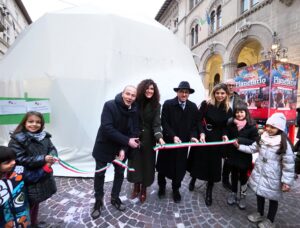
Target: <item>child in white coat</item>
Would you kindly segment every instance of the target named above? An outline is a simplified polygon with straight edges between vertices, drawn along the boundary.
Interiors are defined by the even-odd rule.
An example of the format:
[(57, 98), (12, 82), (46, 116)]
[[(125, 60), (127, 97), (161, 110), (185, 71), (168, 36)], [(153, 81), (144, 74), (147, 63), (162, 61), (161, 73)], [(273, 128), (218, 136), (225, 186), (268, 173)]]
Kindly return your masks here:
[[(283, 192), (289, 191), (294, 181), (294, 155), (292, 150), (292, 146), (287, 137), (284, 131), (286, 127), (286, 117), (281, 113), (275, 113), (267, 120), (265, 130), (258, 141), (249, 146), (243, 145), (239, 145), (236, 141), (235, 145), (239, 150), (246, 153), (254, 153), (258, 151), (259, 155), (255, 163), (254, 169), (249, 179), (249, 184), (257, 196), (257, 212), (253, 213), (248, 216), (248, 220), (252, 222), (259, 222), (257, 226), (261, 228), (272, 227), (276, 227), (273, 223), (278, 209), (278, 201), (281, 197)], [(269, 199), (269, 209), (266, 219), (264, 216), (264, 209), (265, 199)]]

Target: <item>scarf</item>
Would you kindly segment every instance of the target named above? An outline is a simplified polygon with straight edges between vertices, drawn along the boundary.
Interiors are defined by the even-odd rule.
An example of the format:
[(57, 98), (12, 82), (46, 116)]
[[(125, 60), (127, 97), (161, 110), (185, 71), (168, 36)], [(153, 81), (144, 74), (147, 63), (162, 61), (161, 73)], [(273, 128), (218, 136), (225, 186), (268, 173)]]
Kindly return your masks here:
[(281, 135), (277, 135), (271, 136), (265, 131), (261, 136), (261, 142), (264, 144), (268, 146), (279, 146), (281, 142)]
[(45, 138), (46, 134), (46, 132), (45, 131), (41, 131), (43, 132), (35, 133), (27, 132), (28, 135), (34, 138), (39, 141), (43, 140)]
[(239, 132), (243, 127), (244, 129), (244, 125), (245, 126), (247, 122), (246, 119), (242, 120), (241, 120), (234, 119), (234, 123), (235, 123), (238, 129)]

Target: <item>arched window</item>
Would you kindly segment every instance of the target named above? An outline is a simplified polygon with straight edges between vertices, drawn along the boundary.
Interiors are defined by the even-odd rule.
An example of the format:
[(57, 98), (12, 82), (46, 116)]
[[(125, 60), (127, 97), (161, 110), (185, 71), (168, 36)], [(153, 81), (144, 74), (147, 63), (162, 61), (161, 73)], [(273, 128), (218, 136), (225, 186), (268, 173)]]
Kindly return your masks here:
[(191, 27), (191, 47), (192, 47), (198, 43), (198, 39), (199, 35), (198, 37), (199, 29), (200, 29), (198, 23), (195, 21), (197, 20), (195, 20)]
[(249, 0), (242, 0), (241, 3), (241, 12), (244, 12), (248, 10), (249, 8)]
[(198, 23), (195, 27), (195, 40), (194, 44), (197, 44), (198, 42)]
[(178, 18), (177, 18), (173, 21), (174, 25), (174, 28), (177, 28), (178, 26)]
[(248, 10), (252, 7), (259, 3), (259, 0), (241, 0), (241, 13), (243, 13)]
[(191, 29), (191, 47), (192, 47), (198, 43), (198, 35), (199, 25), (195, 23), (194, 23)]
[(210, 17), (211, 29), (211, 33), (214, 33), (216, 30), (216, 24), (215, 11), (212, 11)]
[(239, 68), (247, 66), (247, 64), (243, 62), (240, 62), (237, 64), (237, 68)]
[(202, 0), (189, 0), (189, 9), (191, 10)]
[(190, 0), (189, 3), (189, 8), (190, 10), (193, 9), (194, 5), (194, 0)]
[(221, 10), (221, 6), (222, 5), (218, 6), (217, 11), (217, 29), (220, 29), (222, 25), (222, 19)]
[(195, 32), (193, 27), (191, 30), (191, 47), (195, 45), (194, 41), (195, 37)]
[(220, 75), (218, 72), (216, 75), (215, 73), (214, 80), (214, 86), (220, 83)]

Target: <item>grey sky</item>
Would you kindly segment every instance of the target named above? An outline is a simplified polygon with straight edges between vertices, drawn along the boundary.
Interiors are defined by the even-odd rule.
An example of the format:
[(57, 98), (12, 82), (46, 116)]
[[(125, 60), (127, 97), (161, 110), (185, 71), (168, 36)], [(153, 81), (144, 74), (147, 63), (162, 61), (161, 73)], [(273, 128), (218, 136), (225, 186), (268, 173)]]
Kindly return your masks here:
[(118, 10), (124, 11), (127, 13), (133, 13), (140, 14), (147, 17), (154, 18), (165, 0), (22, 0), (29, 14), (33, 21), (34, 21), (43, 15), (44, 13), (59, 10), (66, 8), (74, 6), (96, 6), (100, 8), (105, 7), (112, 8)]

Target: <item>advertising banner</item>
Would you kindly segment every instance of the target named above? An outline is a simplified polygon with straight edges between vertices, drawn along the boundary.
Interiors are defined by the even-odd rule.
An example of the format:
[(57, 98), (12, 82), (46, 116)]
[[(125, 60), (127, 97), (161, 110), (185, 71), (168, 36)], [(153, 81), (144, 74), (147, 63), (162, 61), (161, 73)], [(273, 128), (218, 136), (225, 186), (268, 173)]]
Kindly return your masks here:
[(289, 123), (294, 125), (296, 117), (297, 92), (298, 86), (299, 66), (293, 64), (276, 61), (272, 61), (267, 60), (253, 65), (240, 68), (236, 70), (235, 79), (237, 87), (236, 86), (236, 91), (247, 104), (252, 117), (257, 120), (264, 121), (275, 112), (280, 112), (284, 113)]
[(288, 63), (283, 63), (275, 60), (272, 64), (272, 71), (271, 69), (272, 77), (272, 84), (271, 95), (270, 100), (271, 98), (270, 114), (273, 114), (275, 112), (280, 112), (284, 113), (288, 121), (294, 124), (296, 119), (297, 91), (298, 87), (299, 67), (300, 66)]

